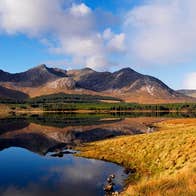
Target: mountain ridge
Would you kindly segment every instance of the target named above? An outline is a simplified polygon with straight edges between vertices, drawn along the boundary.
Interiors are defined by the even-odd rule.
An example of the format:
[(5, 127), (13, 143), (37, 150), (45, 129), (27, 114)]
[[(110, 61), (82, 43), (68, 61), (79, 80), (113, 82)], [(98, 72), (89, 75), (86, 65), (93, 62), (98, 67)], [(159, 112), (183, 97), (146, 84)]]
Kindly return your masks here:
[(20, 91), (15, 90), (6, 88), (2, 86), (0, 86), (0, 98), (3, 99), (15, 99), (20, 100), (27, 99), (29, 96), (26, 94)]
[(24, 72), (11, 74), (12, 73), (5, 72), (2, 70), (1, 69), (0, 76), (0, 81), (3, 82), (14, 82), (18, 85), (21, 86), (25, 86), (34, 87), (39, 86), (45, 83), (59, 78), (60, 77), (65, 77), (66, 75), (66, 73), (59, 69), (58, 71), (56, 68), (49, 68), (45, 65), (43, 64), (38, 66), (37, 66), (30, 69)]
[(153, 102), (157, 100), (159, 102), (175, 102), (173, 101), (179, 102), (192, 101), (194, 99), (173, 90), (160, 80), (154, 77), (147, 75), (142, 74), (137, 72), (129, 67), (123, 68), (114, 72), (99, 72), (89, 68), (78, 69), (72, 70), (67, 70), (56, 68), (50, 68), (43, 64), (32, 68), (24, 72), (12, 74), (11, 73), (0, 70), (0, 85), (4, 87), (25, 93), (32, 97), (46, 94), (50, 94), (60, 92), (68, 93), (93, 94), (107, 95), (116, 97), (121, 98), (125, 101), (136, 102)]
[(184, 95), (196, 98), (196, 90), (192, 89), (193, 90), (187, 89), (180, 89), (182, 90), (177, 90), (177, 92), (184, 94)]

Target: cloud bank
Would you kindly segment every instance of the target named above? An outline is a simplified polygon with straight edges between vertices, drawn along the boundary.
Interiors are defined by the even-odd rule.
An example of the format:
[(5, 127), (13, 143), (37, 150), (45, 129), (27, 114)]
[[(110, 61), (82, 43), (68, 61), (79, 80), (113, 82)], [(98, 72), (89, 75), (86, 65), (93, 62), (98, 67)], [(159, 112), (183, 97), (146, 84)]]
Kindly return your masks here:
[(194, 59), (196, 54), (196, 11), (196, 0), (153, 0), (146, 4), (135, 8), (129, 11), (125, 17), (124, 28), (128, 38), (128, 49), (130, 54), (133, 54), (133, 57), (144, 64), (176, 64)]
[(190, 73), (186, 75), (184, 82), (184, 88), (187, 89), (193, 90), (196, 89), (196, 72), (192, 72), (194, 73)]
[(196, 0), (155, 0), (147, 1), (133, 8), (127, 8), (123, 16), (124, 20), (122, 22), (119, 17), (103, 10), (93, 9), (89, 7), (84, 3), (77, 3), (73, 0), (57, 0), (53, 1), (49, 0), (0, 0), (0, 33), (9, 34), (9, 35), (22, 34), (39, 39), (41, 43), (45, 44), (52, 53), (64, 55), (66, 60), (69, 59), (69, 64), (76, 65), (83, 65), (99, 70), (108, 69), (113, 66), (122, 62), (126, 64), (132, 63), (146, 65), (169, 65), (178, 64), (195, 60), (196, 52)]
[[(92, 9), (83, 3), (77, 4), (70, 1), (72, 3), (65, 3), (68, 1), (62, 0), (57, 0), (53, 1), (49, 0), (0, 0), (0, 32), (12, 35), (21, 33), (31, 37), (34, 37), (40, 39), (42, 43), (46, 44), (51, 52), (64, 55), (70, 58), (73, 64), (78, 65), (84, 65), (98, 69), (103, 69), (111, 63), (108, 57), (111, 53), (117, 53), (122, 51), (124, 47), (124, 33), (116, 34), (112, 32), (110, 37), (106, 39), (103, 35), (104, 29), (117, 23), (118, 19), (110, 13)], [(104, 23), (100, 21), (104, 19)]]

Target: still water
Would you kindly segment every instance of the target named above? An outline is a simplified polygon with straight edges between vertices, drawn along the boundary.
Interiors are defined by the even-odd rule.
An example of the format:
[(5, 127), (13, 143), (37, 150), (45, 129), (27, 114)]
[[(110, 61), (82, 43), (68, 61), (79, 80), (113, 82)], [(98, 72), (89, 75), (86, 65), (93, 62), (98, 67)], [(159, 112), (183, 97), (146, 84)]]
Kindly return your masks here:
[[(124, 172), (124, 168), (112, 163), (101, 161), (76, 157), (72, 154), (69, 154), (65, 149), (71, 149), (78, 145), (87, 142), (95, 141), (122, 135), (141, 134), (148, 132), (150, 123), (159, 121), (164, 118), (168, 118), (168, 115), (160, 116), (150, 114), (150, 117), (134, 115), (104, 114), (97, 115), (89, 114), (49, 114), (45, 115), (32, 115), (12, 116), (0, 119), (0, 196), (39, 196), (44, 195), (51, 196), (55, 195), (70, 196), (100, 196), (104, 195), (103, 187), (107, 177), (111, 174), (115, 174), (115, 190), (120, 192), (123, 188), (124, 182), (127, 176)], [(154, 132), (153, 126), (149, 129)]]
[(36, 154), (29, 151), (25, 149), (12, 147), (12, 148), (7, 149), (0, 152), (0, 171), (1, 175), (0, 182), (0, 195), (5, 196), (35, 196), (48, 195), (46, 196), (59, 195), (69, 196), (76, 195), (93, 196), (104, 195), (103, 188), (103, 184), (108, 176), (109, 175), (115, 173), (116, 176), (115, 181), (116, 186), (115, 189), (120, 190), (123, 185), (123, 180), (126, 176), (123, 171), (123, 168), (114, 164), (95, 160), (80, 158), (75, 157), (71, 155), (66, 155), (62, 158), (52, 157), (50, 155), (42, 156)]

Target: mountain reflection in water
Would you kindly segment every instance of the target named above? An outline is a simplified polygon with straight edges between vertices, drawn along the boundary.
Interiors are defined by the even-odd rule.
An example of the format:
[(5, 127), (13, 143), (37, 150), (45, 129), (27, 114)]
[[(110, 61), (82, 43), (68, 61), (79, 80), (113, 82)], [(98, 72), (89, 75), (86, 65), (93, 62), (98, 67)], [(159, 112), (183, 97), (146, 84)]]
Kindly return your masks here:
[[(50, 113), (52, 114), (34, 115), (11, 116), (7, 118), (0, 119), (0, 150), (11, 147), (20, 147), (25, 148), (31, 151), (39, 154), (44, 155), (53, 150), (63, 146), (64, 148), (68, 147), (69, 148), (83, 143), (88, 142), (96, 141), (113, 137), (123, 135), (139, 134), (147, 132), (151, 123), (159, 121), (167, 117), (183, 117), (187, 115), (186, 113), (128, 113), (124, 114), (122, 113), (100, 114), (66, 114)], [(149, 129), (152, 131), (155, 131), (153, 129)]]
[(28, 116), (12, 117), (4, 119), (0, 119), (0, 150), (11, 147), (21, 147), (42, 155), (45, 155), (49, 152), (57, 150), (59, 146), (59, 148), (68, 148), (87, 142), (95, 141), (113, 137), (122, 135), (141, 134), (147, 130), (148, 119), (129, 118), (113, 117), (113, 118), (105, 116), (96, 116), (80, 117), (72, 115), (52, 115), (40, 116)]
[(167, 117), (173, 118), (174, 114), (165, 114), (162, 116), (159, 114), (147, 114), (151, 116), (140, 115), (139, 113), (122, 115), (120, 114), (56, 114), (12, 116), (0, 119), (0, 171), (1, 175), (0, 182), (0, 195), (7, 196), (37, 196), (46, 194), (49, 196), (57, 195), (70, 196), (75, 195), (88, 196), (99, 196), (104, 195), (103, 188), (103, 184), (108, 176), (113, 173), (117, 176), (115, 180), (116, 186), (116, 190), (121, 190), (126, 176), (123, 171), (123, 168), (112, 163), (75, 157), (66, 150), (73, 147), (87, 142), (96, 141), (122, 135), (142, 134), (150, 130), (155, 131), (151, 125), (152, 122), (158, 122)]

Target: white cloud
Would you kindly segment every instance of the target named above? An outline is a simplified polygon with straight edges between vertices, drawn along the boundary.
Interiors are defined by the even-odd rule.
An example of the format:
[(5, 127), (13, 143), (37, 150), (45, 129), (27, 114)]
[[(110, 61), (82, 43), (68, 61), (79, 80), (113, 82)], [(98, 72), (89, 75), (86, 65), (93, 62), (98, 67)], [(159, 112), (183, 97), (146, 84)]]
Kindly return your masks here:
[(187, 74), (187, 75), (184, 82), (184, 88), (186, 89), (190, 89), (194, 90), (195, 89), (196, 91), (196, 72), (191, 73)]
[(111, 51), (115, 51), (119, 52), (123, 51), (121, 52), (125, 51), (125, 34), (123, 33), (115, 35), (114, 35), (110, 41), (109, 40), (108, 46)]
[(0, 3), (0, 29), (1, 29), (7, 33), (11, 34), (20, 33), (26, 33), (30, 35), (37, 35), (41, 32), (44, 31), (49, 30), (52, 28), (54, 28), (54, 24), (61, 18), (62, 14), (62, 8), (61, 10), (62, 1), (60, 0), (53, 1), (43, 0), (21, 0), (17, 1), (13, 0), (1, 0)]
[(124, 52), (126, 48), (125, 47), (125, 37), (126, 37), (124, 33), (117, 34), (113, 33), (111, 29), (110, 28), (106, 28), (108, 29), (105, 29), (102, 35), (102, 37), (105, 41), (105, 47), (106, 47), (108, 51), (115, 52)]
[[(116, 35), (112, 32), (112, 37), (106, 41), (103, 37), (100, 29), (102, 29), (115, 23), (113, 16), (109, 13), (93, 10), (84, 3), (77, 4), (70, 1), (66, 5), (66, 0), (57, 0), (53, 1), (49, 0), (18, 0), (20, 1), (12, 0), (0, 0), (0, 31), (9, 34), (16, 34), (20, 33), (37, 38), (50, 49), (48, 51), (65, 55), (66, 58), (72, 59), (73, 64), (89, 66), (98, 69), (106, 69), (110, 64), (109, 56), (113, 51), (117, 52), (122, 51), (124, 39), (123, 34)], [(105, 22), (102, 23), (98, 20), (99, 16)]]
[(94, 55), (96, 56), (92, 56), (87, 59), (86, 65), (87, 67), (91, 67), (92, 69), (96, 69), (98, 66), (100, 70), (105, 70), (105, 68), (109, 65), (111, 65), (111, 63), (109, 63), (107, 59), (103, 56), (98, 56)]
[[(69, 63), (76, 65), (82, 65), (91, 67), (97, 69), (108, 69), (109, 66), (113, 66), (113, 61), (111, 64), (111, 58), (128, 64), (133, 61), (137, 64), (157, 65), (164, 64), (177, 64), (185, 61), (188, 62), (195, 59), (196, 53), (196, 0), (157, 0), (145, 1), (149, 3), (139, 5), (127, 12), (125, 16), (123, 24), (119, 24), (119, 19), (110, 13), (99, 9), (94, 10), (83, 3), (74, 3), (74, 0), (15, 0), (0, 0), (0, 33), (13, 34), (23, 34), (37, 38), (48, 47), (50, 52), (52, 52), (64, 55), (66, 59), (71, 59)], [(118, 33), (114, 32), (114, 29), (118, 29)], [(115, 24), (117, 28), (112, 28)], [(119, 31), (122, 27), (122, 32)]]
[(110, 40), (114, 35), (110, 28), (108, 28), (104, 30), (103, 35), (102, 35), (105, 40)]
[(91, 9), (88, 7), (83, 3), (78, 5), (77, 4), (73, 4), (73, 5), (70, 10), (71, 14), (75, 15), (73, 16), (78, 16), (79, 17), (87, 15), (91, 13)]
[(137, 7), (136, 7), (128, 12), (125, 19), (124, 26), (124, 30), (128, 38), (126, 42), (129, 52), (136, 60), (145, 64), (174, 64), (190, 60), (195, 59), (196, 52), (196, 11), (196, 0), (153, 0), (145, 4)]

